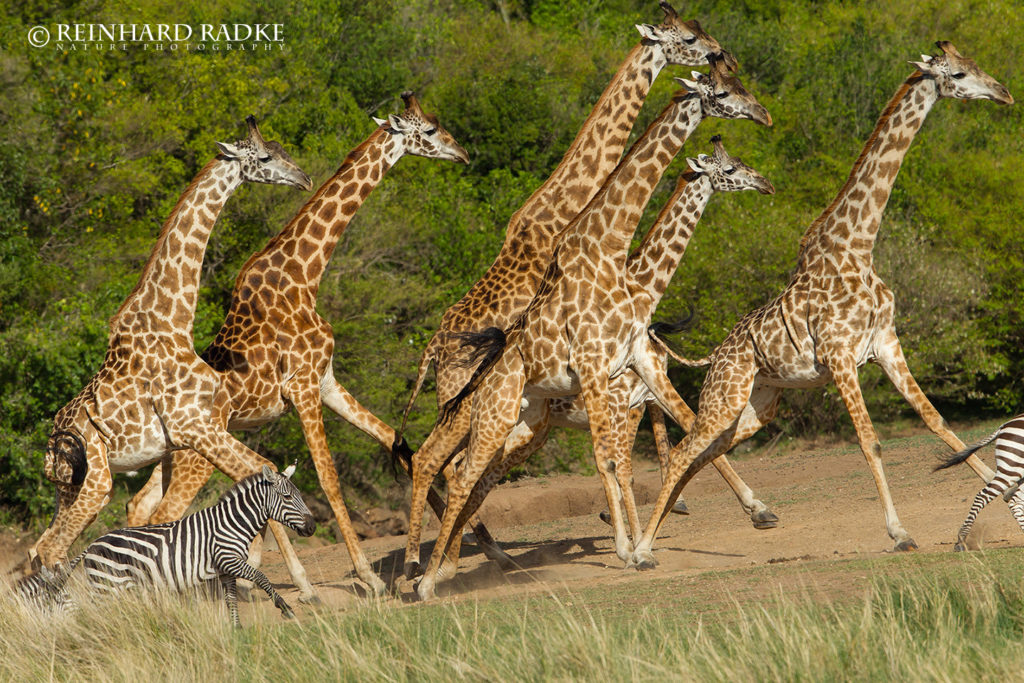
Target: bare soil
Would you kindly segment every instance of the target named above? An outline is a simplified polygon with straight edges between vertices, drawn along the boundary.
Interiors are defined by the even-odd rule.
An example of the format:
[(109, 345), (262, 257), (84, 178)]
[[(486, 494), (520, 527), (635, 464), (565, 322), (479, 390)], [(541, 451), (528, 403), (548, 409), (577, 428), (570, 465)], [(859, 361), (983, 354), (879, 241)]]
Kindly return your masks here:
[[(779, 454), (759, 449), (732, 460), (737, 471), (780, 518), (778, 528), (757, 531), (715, 469), (707, 466), (682, 493), (692, 512), (690, 516), (670, 515), (654, 548), (659, 567), (646, 573), (625, 569), (613, 550), (611, 531), (597, 516), (606, 504), (598, 476), (566, 475), (524, 479), (495, 488), (480, 512), (482, 519), (521, 569), (503, 572), (470, 542), (464, 542), (458, 577), (438, 585), (440, 600), (488, 600), (564, 590), (599, 595), (621, 585), (649, 599), (679, 600), (680, 589), (701, 585), (702, 595), (735, 602), (797, 587), (829, 599), (860, 592), (872, 576), (857, 559), (891, 557), (896, 570), (907, 554), (893, 553), (874, 483), (858, 446), (852, 442), (824, 447), (808, 447)], [(935, 473), (931, 469), (949, 449), (928, 432), (922, 431), (884, 442), (883, 460), (899, 518), (920, 547), (913, 555), (951, 553), (956, 533), (982, 483), (967, 466)], [(366, 598), (343, 544), (317, 546), (296, 544), (310, 579), (325, 607), (350, 608)], [(395, 604), (416, 603), (414, 584), (401, 578), (405, 535), (368, 538), (362, 545), (375, 569), (392, 588)], [(968, 543), (972, 547), (998, 548), (1024, 545), (1024, 540), (1006, 505), (997, 499), (984, 510)], [(636, 467), (635, 492), (644, 524), (661, 483), (656, 464), (641, 460)], [(278, 552), (267, 550), (263, 569), (293, 606), (298, 599)], [(424, 536), (423, 559), (432, 551), (437, 524), (433, 519)], [(968, 442), (979, 439), (997, 423), (958, 433)], [(991, 449), (981, 452), (991, 463)]]

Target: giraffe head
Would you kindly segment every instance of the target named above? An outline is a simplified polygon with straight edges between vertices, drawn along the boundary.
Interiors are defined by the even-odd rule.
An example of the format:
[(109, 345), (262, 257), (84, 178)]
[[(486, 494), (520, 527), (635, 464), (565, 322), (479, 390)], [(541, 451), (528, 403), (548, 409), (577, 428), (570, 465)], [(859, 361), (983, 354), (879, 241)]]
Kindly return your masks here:
[(405, 111), (400, 114), (390, 114), (386, 120), (373, 118), (401, 147), (401, 153), (461, 162), (465, 164), (469, 164), (469, 156), (465, 149), (459, 145), (452, 135), (440, 125), (436, 117), (423, 111), (413, 91), (405, 91), (401, 96), (406, 106)]
[(762, 194), (774, 194), (775, 190), (770, 181), (742, 162), (739, 158), (729, 155), (722, 144), (720, 134), (711, 138), (711, 142), (714, 146), (714, 153), (710, 156), (702, 154), (695, 158), (687, 158), (687, 163), (694, 173), (707, 176), (714, 191), (721, 192), (756, 190)]
[(728, 68), (734, 71), (739, 67), (733, 55), (724, 51), (718, 42), (704, 31), (697, 20), (682, 21), (674, 9), (666, 0), (661, 0), (660, 6), (665, 13), (665, 19), (661, 25), (641, 24), (635, 25), (645, 42), (659, 45), (666, 59), (669, 64), (694, 66), (703, 65), (708, 54), (721, 54)]
[(713, 54), (706, 57), (711, 66), (709, 73), (692, 72), (693, 80), (678, 78), (674, 79), (691, 93), (700, 97), (704, 116), (713, 116), (729, 119), (749, 119), (766, 126), (772, 126), (772, 118), (764, 106), (760, 104), (754, 96), (745, 89), (739, 79), (730, 72), (722, 55)]
[(936, 56), (922, 55), (922, 61), (910, 61), (924, 76), (935, 80), (940, 96), (969, 100), (974, 99), (987, 99), (1003, 104), (1012, 104), (1014, 101), (1007, 88), (979, 68), (972, 59), (960, 55), (953, 44), (948, 41), (937, 41), (936, 45), (941, 49), (942, 54)]
[(246, 120), (249, 131), (247, 138), (233, 143), (215, 142), (223, 158), (238, 162), (241, 166), (241, 176), (244, 181), (272, 184), (288, 185), (309, 191), (313, 186), (312, 181), (308, 175), (301, 170), (278, 142), (264, 140), (259, 130), (254, 115), (249, 115)]

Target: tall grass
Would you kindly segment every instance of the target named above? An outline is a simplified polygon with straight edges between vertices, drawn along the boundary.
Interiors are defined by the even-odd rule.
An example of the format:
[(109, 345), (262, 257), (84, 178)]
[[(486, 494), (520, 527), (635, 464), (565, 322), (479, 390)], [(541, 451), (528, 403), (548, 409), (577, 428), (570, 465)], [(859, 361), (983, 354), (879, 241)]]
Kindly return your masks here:
[(586, 596), (568, 591), (536, 597), (401, 607), (391, 603), (369, 603), (352, 611), (304, 610), (300, 622), (284, 622), (275, 614), (251, 609), (239, 631), (231, 628), (219, 603), (167, 599), (144, 605), (134, 601), (86, 603), (72, 616), (44, 619), (14, 608), (0, 612), (0, 680), (153, 680), (398, 680), (847, 680), (989, 680), (1017, 678), (1024, 658), (1024, 585), (1013, 569), (971, 557), (946, 563), (943, 567), (917, 566), (893, 580), (878, 580), (862, 595), (822, 604), (807, 597), (781, 595), (763, 605), (725, 602), (720, 610), (697, 617), (630, 599), (629, 585), (601, 591), (621, 591), (618, 610), (593, 609)]

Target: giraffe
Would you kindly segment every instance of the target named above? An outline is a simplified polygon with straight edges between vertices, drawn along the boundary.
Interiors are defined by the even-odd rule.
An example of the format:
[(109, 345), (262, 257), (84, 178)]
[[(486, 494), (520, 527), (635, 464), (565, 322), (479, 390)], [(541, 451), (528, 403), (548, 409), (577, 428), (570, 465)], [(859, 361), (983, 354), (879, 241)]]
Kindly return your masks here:
[[(772, 122), (766, 110), (723, 65), (723, 61), (711, 55), (711, 71), (693, 81), (675, 79), (684, 86), (631, 149), (589, 204), (565, 229), (535, 299), (507, 333), (495, 328), (462, 337), (473, 344), (477, 369), (461, 392), (446, 404), (437, 427), (414, 458), (414, 497), (432, 478), (455, 443), (465, 439), (464, 423), (470, 422), (468, 455), (450, 483), (448, 501), (437, 543), (418, 591), (421, 598), (430, 598), (452, 533), (462, 528), (461, 509), (484, 468), (495, 458), (523, 411), (523, 422), (536, 423), (531, 415), (544, 410), (547, 397), (581, 394), (586, 403), (598, 472), (602, 477), (615, 531), (617, 552), (625, 559), (631, 549), (617, 502), (618, 492), (627, 497), (627, 510), (632, 502), (631, 482), (619, 478), (611, 466), (626, 405), (610, 405), (609, 379), (629, 368), (639, 372), (664, 405), (684, 405), (666, 378), (647, 373), (650, 365), (640, 358), (647, 335), (640, 322), (643, 306), (624, 281), (627, 250), (643, 210), (662, 174), (697, 125), (706, 116), (752, 120), (767, 126)], [(412, 515), (422, 514), (422, 494), (413, 500)], [(435, 433), (441, 432), (437, 448), (426, 450)], [(471, 411), (461, 403), (472, 394)], [(406, 570), (414, 559), (407, 547)]]
[(510, 218), (503, 245), (491, 266), (468, 292), (445, 312), (439, 327), (422, 353), (414, 388), (405, 408), (401, 433), (432, 363), (435, 368), (438, 407), (443, 406), (465, 384), (472, 370), (454, 362), (460, 357), (457, 333), (493, 327), (505, 328), (520, 315), (532, 299), (548, 265), (560, 232), (589, 202), (619, 162), (634, 122), (652, 85), (663, 68), (669, 64), (697, 66), (706, 64), (707, 55), (720, 54), (731, 71), (737, 68), (736, 60), (694, 20), (684, 21), (667, 1), (659, 2), (666, 17), (661, 25), (638, 24), (641, 42), (633, 48), (603, 92), (557, 168)]
[[(404, 92), (405, 112), (383, 119), (367, 139), (349, 153), (335, 174), (323, 185), (270, 243), (247, 261), (237, 277), (227, 317), (214, 341), (201, 355), (222, 377), (216, 403), (224, 408), (229, 429), (254, 429), (296, 408), (320, 483), (330, 504), (359, 578), (378, 596), (387, 589), (363, 553), (349, 517), (323, 424), (323, 404), (391, 450), (405, 447), (393, 429), (370, 412), (336, 381), (332, 365), (334, 342), (332, 326), (315, 311), (319, 284), (338, 242), (357, 210), (391, 167), (405, 154), (469, 163), (469, 156), (433, 115), (424, 112), (413, 92)], [(143, 500), (150, 492), (160, 493), (163, 476), (156, 471), (132, 511), (137, 523), (158, 523), (180, 518), (212, 472), (213, 464), (193, 451), (182, 450), (174, 456), (169, 488), (153, 512)]]
[[(754, 433), (775, 416), (783, 389), (822, 386), (833, 380), (854, 424), (859, 443), (874, 478), (885, 515), (886, 528), (898, 551), (916, 549), (916, 544), (898, 520), (882, 467), (881, 449), (865, 407), (858, 381), (857, 368), (869, 361), (877, 364), (935, 434), (956, 452), (965, 448), (923, 393), (909, 371), (894, 326), (894, 297), (873, 268), (872, 252), (882, 215), (904, 156), (934, 103), (941, 98), (985, 99), (1009, 105), (1014, 101), (1007, 89), (946, 41), (939, 41), (940, 54), (911, 63), (918, 69), (902, 84), (883, 111), (848, 178), (833, 201), (805, 232), (800, 245), (797, 268), (787, 287), (777, 298), (742, 318), (708, 358), (711, 366), (703, 384), (695, 426), (673, 450), (670, 467), (649, 521), (627, 564), (645, 570), (656, 564), (650, 547), (672, 501), (702, 465)], [(974, 456), (972, 466), (982, 479), (991, 479), (992, 471)]]
[[(110, 499), (113, 472), (130, 471), (169, 457), (175, 449), (193, 448), (237, 481), (268, 463), (225, 431), (222, 412), (213, 400), (221, 377), (194, 352), (192, 329), (204, 253), (213, 226), (226, 201), (243, 181), (258, 182), (312, 189), (312, 183), (277, 142), (263, 140), (254, 117), (249, 116), (247, 138), (233, 144), (217, 142), (220, 153), (201, 170), (181, 196), (164, 225), (137, 284), (110, 321), (107, 352), (103, 364), (84, 389), (57, 413), (45, 452), (44, 472), (57, 487), (57, 508), (50, 525), (29, 553), (35, 567), (55, 568), (65, 560), (68, 549)], [(279, 540), (287, 538), (277, 524), (272, 528)]]
[[(656, 308), (683, 254), (712, 192), (756, 190), (763, 194), (775, 194), (769, 181), (726, 152), (719, 135), (711, 139), (715, 151), (712, 158), (702, 154), (696, 159), (688, 159), (690, 170), (681, 175), (675, 190), (637, 250), (628, 258), (625, 285), (634, 301), (635, 326), (646, 331)], [(510, 469), (526, 460), (535, 450), (536, 442), (554, 424), (590, 430), (586, 403), (578, 395), (550, 398), (536, 409), (523, 412), (534, 423), (518, 422), (504, 443), (504, 458), (498, 453), (472, 485), (460, 518), (465, 519), (476, 511), (489, 491)], [(608, 381), (609, 405), (628, 408), (628, 417), (617, 433), (618, 442), (607, 470), (612, 471), (621, 490), (633, 535), (639, 536), (640, 524), (630, 491), (632, 481), (631, 448), (643, 404), (659, 405), (658, 391), (651, 391), (640, 372), (628, 369)], [(634, 340), (641, 350), (633, 354), (648, 365), (647, 376), (665, 377), (665, 355), (651, 332)], [(680, 399), (665, 405), (665, 410), (682, 419), (681, 425), (688, 429), (692, 424), (694, 415)], [(449, 564), (458, 562), (459, 537), (454, 536), (447, 552)], [(745, 507), (764, 506), (760, 501), (747, 502), (740, 499)]]
[[(639, 299), (647, 308), (637, 310), (644, 327), (648, 328), (654, 313), (683, 256), (705, 203), (712, 190), (756, 189), (765, 194), (774, 194), (774, 189), (766, 179), (760, 184), (754, 181), (760, 176), (745, 177), (754, 187), (730, 187), (728, 181), (743, 165), (726, 152), (718, 135), (710, 140), (714, 146), (714, 163), (719, 175), (706, 171), (702, 177), (695, 169), (681, 175), (674, 191), (638, 247), (629, 256), (625, 267), (628, 286), (647, 295)], [(476, 485), (466, 505), (468, 510), (476, 510), (488, 491), (514, 467), (525, 461), (545, 440), (551, 426), (590, 430), (584, 401), (578, 395), (551, 398), (548, 402), (547, 419), (539, 427), (519, 422), (505, 444), (505, 455), (498, 466), (489, 468)], [(609, 382), (609, 392), (620, 397), (612, 400), (630, 406), (622, 437), (624, 441), (616, 453), (615, 471), (630, 481), (632, 443), (645, 406), (649, 409), (660, 456), (669, 452), (662, 408), (655, 396), (635, 371), (627, 370)], [(754, 498), (753, 493), (740, 478), (732, 487), (757, 528), (774, 528), (778, 519), (764, 503)], [(652, 348), (648, 352), (657, 373), (666, 374), (665, 353), (659, 340), (650, 332)], [(694, 414), (680, 403), (682, 426), (686, 431), (692, 427)], [(692, 182), (703, 177), (711, 181), (697, 190)], [(610, 514), (602, 513), (602, 519), (610, 523)], [(705, 155), (699, 155), (698, 162), (707, 164)], [(660, 465), (663, 472), (667, 467), (667, 461), (661, 460)], [(664, 406), (671, 414), (676, 406)]]

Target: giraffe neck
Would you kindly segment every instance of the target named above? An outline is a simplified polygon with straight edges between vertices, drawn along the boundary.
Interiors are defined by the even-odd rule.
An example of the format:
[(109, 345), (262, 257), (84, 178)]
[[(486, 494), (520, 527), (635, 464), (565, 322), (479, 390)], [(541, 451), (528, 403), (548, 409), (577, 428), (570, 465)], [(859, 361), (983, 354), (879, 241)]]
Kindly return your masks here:
[(533, 193), (513, 216), (508, 225), (503, 252), (526, 230), (548, 243), (540, 267), (545, 266), (557, 235), (583, 208), (618, 164), (634, 123), (654, 81), (667, 62), (660, 46), (640, 44), (635, 46), (603, 92), (558, 166), (541, 186)]
[(263, 250), (252, 256), (242, 269), (236, 281), (236, 295), (251, 273), (262, 272), (265, 285), (284, 289), (288, 284), (297, 285), (309, 291), (315, 300), (320, 282), (339, 239), (357, 211), (388, 170), (402, 155), (403, 149), (386, 130), (378, 128), (362, 143), (350, 152), (337, 171), (313, 196), (277, 236), (273, 238)]
[(885, 108), (845, 183), (834, 200), (807, 230), (800, 245), (800, 267), (806, 266), (817, 260), (815, 256), (843, 254), (864, 267), (870, 267), (872, 252), (882, 216), (902, 162), (911, 143), (939, 96), (935, 81), (915, 72), (902, 85)]
[(197, 302), (203, 258), (212, 229), (226, 201), (242, 182), (240, 163), (217, 157), (204, 167), (181, 196), (165, 223), (137, 284), (112, 319), (112, 326), (136, 321), (144, 316), (148, 321), (145, 329), (149, 332), (162, 330), (187, 333), (190, 337)]
[(616, 272), (623, 272), (629, 245), (644, 208), (666, 169), (703, 117), (700, 97), (680, 92), (675, 95), (670, 103), (633, 146), (586, 208), (566, 229), (559, 247), (564, 258), (568, 253), (597, 254), (613, 259)]
[(639, 246), (627, 259), (627, 274), (630, 282), (648, 294), (652, 302), (652, 313), (660, 301), (685, 252), (696, 225), (700, 219), (713, 191), (710, 179), (705, 175), (698, 175), (687, 172), (682, 175), (674, 192)]

